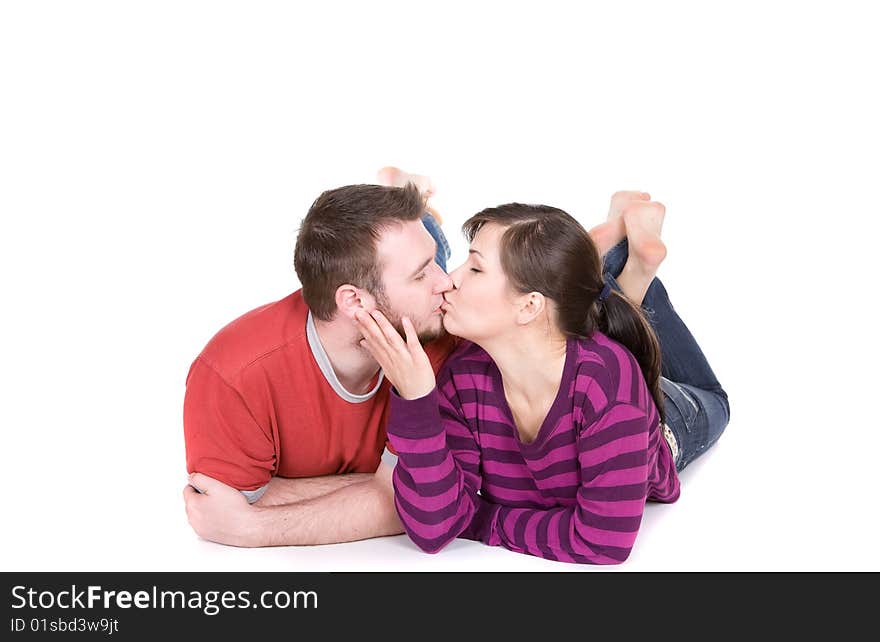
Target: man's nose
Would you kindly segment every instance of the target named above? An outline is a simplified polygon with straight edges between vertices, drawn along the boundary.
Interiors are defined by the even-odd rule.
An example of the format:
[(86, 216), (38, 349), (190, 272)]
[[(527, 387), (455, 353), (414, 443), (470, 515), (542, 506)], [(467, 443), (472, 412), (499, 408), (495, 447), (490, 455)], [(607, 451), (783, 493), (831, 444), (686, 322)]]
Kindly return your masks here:
[(436, 289), (437, 293), (444, 293), (454, 288), (454, 284), (450, 274), (448, 274), (440, 270), (441, 276), (438, 280), (437, 288)]

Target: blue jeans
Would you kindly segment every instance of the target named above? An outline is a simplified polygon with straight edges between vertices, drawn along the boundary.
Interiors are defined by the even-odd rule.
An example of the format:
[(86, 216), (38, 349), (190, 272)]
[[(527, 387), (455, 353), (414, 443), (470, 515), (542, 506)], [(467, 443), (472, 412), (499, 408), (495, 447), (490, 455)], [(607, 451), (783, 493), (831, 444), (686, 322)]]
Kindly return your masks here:
[[(676, 470), (681, 471), (716, 442), (729, 422), (729, 407), (728, 396), (721, 386), (694, 338), (671, 304), (667, 291), (659, 279), (654, 278), (647, 291), (641, 307), (657, 336), (661, 347), (661, 376), (660, 383), (664, 396), (666, 423), (675, 437), (679, 451), (676, 461)], [(628, 259), (628, 244), (625, 238), (605, 255), (603, 271), (606, 283), (618, 291), (622, 291), (616, 280)]]
[(451, 250), (447, 239), (440, 226), (431, 214), (427, 213), (421, 218), (424, 225), (436, 242), (437, 247), (435, 259), (444, 272), (447, 272), (447, 261), (451, 255)]

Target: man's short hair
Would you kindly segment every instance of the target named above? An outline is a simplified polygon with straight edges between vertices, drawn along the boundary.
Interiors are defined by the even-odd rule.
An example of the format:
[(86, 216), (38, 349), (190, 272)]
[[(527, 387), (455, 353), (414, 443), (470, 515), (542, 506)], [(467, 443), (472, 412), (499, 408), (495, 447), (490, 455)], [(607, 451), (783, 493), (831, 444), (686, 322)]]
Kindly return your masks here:
[(425, 213), (425, 201), (416, 186), (411, 183), (402, 188), (373, 185), (350, 185), (326, 191), (315, 200), (303, 221), (298, 234), (294, 256), (294, 266), (302, 287), (303, 298), (315, 318), (326, 321), (332, 320), (336, 312), (335, 293), (339, 286), (349, 283), (379, 297), (384, 293), (377, 253), (377, 242), (385, 229), (404, 222), (420, 220)]

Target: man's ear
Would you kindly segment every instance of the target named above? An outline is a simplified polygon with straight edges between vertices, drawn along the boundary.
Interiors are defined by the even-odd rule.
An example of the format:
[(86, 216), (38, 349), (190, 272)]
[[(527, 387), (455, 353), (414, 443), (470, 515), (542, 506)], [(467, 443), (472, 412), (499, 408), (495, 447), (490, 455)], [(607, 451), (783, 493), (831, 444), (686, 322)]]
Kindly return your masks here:
[(519, 308), (517, 312), (516, 318), (517, 324), (526, 325), (541, 315), (547, 309), (547, 301), (545, 296), (538, 292), (531, 292), (520, 297), (518, 302)]
[(376, 308), (374, 297), (362, 289), (351, 284), (343, 284), (337, 288), (335, 295), (335, 301), (337, 308), (342, 315), (354, 322), (356, 311), (363, 310), (369, 312)]

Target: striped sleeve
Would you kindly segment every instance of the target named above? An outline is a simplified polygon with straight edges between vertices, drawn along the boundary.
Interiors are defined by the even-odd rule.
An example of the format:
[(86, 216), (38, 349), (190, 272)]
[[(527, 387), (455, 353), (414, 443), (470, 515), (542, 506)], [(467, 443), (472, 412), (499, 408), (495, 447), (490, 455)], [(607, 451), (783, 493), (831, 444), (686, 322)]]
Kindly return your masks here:
[(392, 390), (390, 416), (387, 426), (388, 439), (399, 455), (393, 474), (393, 483), (396, 507), (404, 527), (411, 540), (425, 552), (436, 553), (471, 526), (478, 506), (483, 500), (476, 494), (480, 484), (480, 451), (472, 432), (451, 401), (435, 389), (430, 394), (415, 400), (404, 400)]
[(508, 549), (553, 560), (593, 564), (618, 564), (628, 559), (639, 528), (647, 496), (648, 478), (648, 418), (642, 410), (625, 403), (613, 405), (578, 436), (578, 466), (581, 478), (575, 506), (543, 509), (500, 507), (494, 520), (490, 522), (496, 532), (483, 534), (482, 539), (488, 543), (496, 538)]

